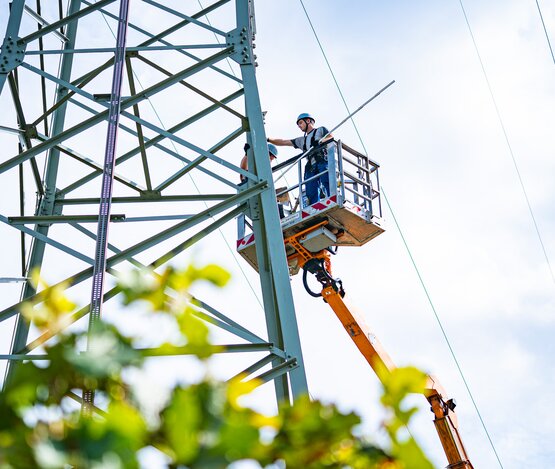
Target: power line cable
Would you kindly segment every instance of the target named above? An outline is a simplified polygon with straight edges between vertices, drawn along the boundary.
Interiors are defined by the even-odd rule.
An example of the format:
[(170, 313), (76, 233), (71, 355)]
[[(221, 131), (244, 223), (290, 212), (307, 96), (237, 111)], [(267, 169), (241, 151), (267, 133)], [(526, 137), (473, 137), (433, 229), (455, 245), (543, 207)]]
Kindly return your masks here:
[(478, 58), (491, 99), (507, 146), (526, 202), (538, 239), (554, 285), (555, 285), (555, 275), (550, 262), (537, 222), (528, 196), (527, 191), (518, 166), (500, 111), (498, 107), (496, 99), (478, 47), (465, 9), (462, 0), (459, 0), (463, 15), (473, 43), (476, 54)]
[[(299, 0), (303, 10), (317, 42), (334, 82), (342, 100), (345, 107), (348, 113), (351, 114), (351, 112), (341, 89), (331, 66), (325, 53), (322, 45), (317, 34), (312, 22), (303, 2), (303, 0)], [(360, 134), (353, 118), (351, 117), (351, 121), (362, 146), (366, 154), (368, 155), (367, 151), (362, 138)]]
[[(236, 74), (231, 64), (229, 57), (227, 57), (226, 60), (227, 63), (233, 76), (237, 78)], [(217, 43), (220, 44), (222, 43), (220, 39), (217, 34), (214, 31), (213, 34), (215, 38)], [(213, 27), (207, 13), (204, 15), (209, 26)], [(204, 7), (200, 0), (197, 0), (199, 5), (202, 10), (204, 10)], [(240, 86), (239, 82), (238, 85)]]
[(555, 65), (555, 56), (553, 50), (544, 20), (541, 8), (539, 4), (538, 0), (536, 0), (536, 4), (543, 28), (549, 48), (553, 62), (554, 62)]
[[(466, 379), (443, 325), (421, 276), (418, 268), (403, 234), (384, 191), (382, 185), (381, 191), (384, 195), (385, 200), (388, 207), (395, 222), (397, 228), (417, 274), (441, 331), (444, 339), (447, 344), (453, 359), (478, 416), (480, 421), (499, 464), (502, 469), (503, 467), (494, 444), (491, 438)], [(321, 43), (302, 0), (299, 0), (301, 4), (321, 51), (330, 72), (333, 78), (348, 113), (350, 114), (350, 110), (346, 102)], [(357, 129), (357, 134), (364, 149), (367, 155), (367, 152), (361, 137)], [(356, 124), (351, 117), (351, 119), (356, 130)]]
[(416, 272), (417, 276), (426, 296), (442, 334), (461, 377), (465, 387), (481, 423), (499, 464), (502, 469), (503, 467), (497, 452), (475, 400), (469, 386), (450, 341), (445, 330), (429, 293), (426, 285), (421, 275), (404, 235), (398, 223), (382, 184), (380, 191), (384, 198), (408, 254), (412, 264)]

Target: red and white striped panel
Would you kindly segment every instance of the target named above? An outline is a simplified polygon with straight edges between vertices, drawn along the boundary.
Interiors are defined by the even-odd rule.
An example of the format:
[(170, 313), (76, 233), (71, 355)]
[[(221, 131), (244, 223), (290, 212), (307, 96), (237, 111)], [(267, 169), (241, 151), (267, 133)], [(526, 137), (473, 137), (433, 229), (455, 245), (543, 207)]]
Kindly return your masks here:
[(337, 203), (337, 197), (338, 196), (334, 195), (330, 197), (317, 202), (302, 210), (302, 219), (312, 216), (326, 209), (331, 205)]

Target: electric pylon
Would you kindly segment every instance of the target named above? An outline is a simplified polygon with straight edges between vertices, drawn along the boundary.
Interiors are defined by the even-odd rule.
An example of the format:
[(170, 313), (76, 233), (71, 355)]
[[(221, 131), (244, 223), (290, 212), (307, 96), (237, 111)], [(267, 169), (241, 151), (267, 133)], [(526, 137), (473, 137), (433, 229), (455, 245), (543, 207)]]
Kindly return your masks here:
[[(0, 208), (0, 235), (5, 252), (2, 282), (22, 282), (21, 300), (40, 304), (45, 291), (37, 291), (27, 280), (34, 268), (68, 283), (68, 292), (105, 303), (119, 293), (115, 287), (90, 294), (95, 268), (110, 276), (122, 269), (162, 266), (222, 226), (245, 212), (253, 222), (268, 338), (261, 338), (235, 319), (233, 311), (219, 312), (205, 303), (202, 313), (219, 327), (235, 335), (239, 341), (232, 351), (266, 352), (246, 370), (264, 382), (273, 380), (278, 400), (291, 399), (308, 392), (278, 212), (255, 73), (254, 39), (256, 30), (253, 0), (211, 0), (210, 6), (195, 2), (107, 0), (60, 0), (56, 2), (13, 0), (9, 6), (9, 16), (0, 56), (1, 143), (0, 174), (3, 196)], [(33, 351), (56, 334), (52, 331), (35, 337), (18, 313), (21, 302), (2, 305), (0, 320), (5, 324), (15, 319), (13, 342), (1, 358), (7, 362), (6, 383), (19, 360), (33, 358)], [(251, 147), (249, 171), (238, 168), (229, 144), (247, 141)], [(105, 165), (110, 146), (105, 143), (110, 125), (118, 143), (112, 167)], [(113, 194), (104, 200), (99, 182), (106, 177), (113, 179)], [(71, 323), (91, 313), (95, 305), (71, 313)], [(119, 92), (112, 86), (118, 71), (124, 74)], [(103, 220), (110, 229), (110, 237), (101, 242)], [(122, 21), (123, 4), (129, 4), (129, 20)], [(119, 122), (112, 120), (117, 103)], [(239, 175), (246, 177), (247, 183), (238, 185)]]

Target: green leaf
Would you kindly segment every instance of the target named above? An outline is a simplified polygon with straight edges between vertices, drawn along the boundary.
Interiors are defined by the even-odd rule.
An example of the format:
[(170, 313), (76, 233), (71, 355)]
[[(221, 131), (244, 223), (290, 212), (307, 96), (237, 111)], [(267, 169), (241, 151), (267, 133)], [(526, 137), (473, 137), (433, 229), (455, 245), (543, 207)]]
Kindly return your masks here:
[(134, 451), (138, 450), (144, 445), (147, 432), (146, 424), (143, 417), (137, 408), (124, 401), (118, 400), (116, 401), (111, 401), (107, 410), (106, 423), (107, 428), (117, 434), (122, 435), (125, 439), (127, 446)]
[(73, 366), (75, 370), (86, 376), (96, 378), (102, 378), (119, 374), (125, 366), (132, 365), (137, 365), (141, 359), (140, 353), (133, 348), (130, 340), (125, 338), (114, 328), (105, 324), (101, 323), (95, 332), (90, 338), (90, 350), (85, 353), (80, 353), (74, 348), (68, 348), (64, 350), (64, 358)]
[(249, 410), (244, 410), (240, 411), (235, 410), (227, 412), (225, 422), (219, 433), (219, 440), (217, 450), (223, 454), (229, 462), (237, 460), (249, 458), (257, 454), (260, 450), (260, 433), (258, 428), (252, 424), (251, 415), (256, 412)]
[(206, 280), (210, 282), (219, 287), (223, 287), (227, 284), (231, 277), (230, 273), (216, 264), (210, 264), (200, 269), (199, 274), (199, 278)]
[[(261, 383), (241, 377), (226, 384), (206, 380), (197, 384), (175, 387), (170, 399), (161, 411), (158, 426), (149, 430), (126, 381), (126, 369), (143, 365), (142, 355), (133, 348), (134, 339), (123, 336), (114, 326), (100, 322), (92, 333), (90, 352), (80, 353), (77, 346), (84, 342), (87, 332), (59, 334), (57, 340), (43, 345), (49, 361), (22, 363), (18, 365), (9, 386), (0, 398), (0, 467), (41, 467), (53, 466), (138, 468), (137, 452), (146, 446), (156, 446), (171, 458), (171, 467), (187, 467), (191, 469), (220, 469), (232, 462), (248, 459), (258, 461), (261, 465), (278, 464), (293, 468), (313, 469), (332, 468), (426, 469), (432, 467), (414, 440), (397, 436), (417, 410), (403, 404), (407, 393), (421, 392), (426, 381), (425, 375), (414, 368), (402, 368), (386, 374), (382, 401), (391, 414), (385, 425), (391, 440), (391, 449), (386, 452), (354, 435), (354, 430), (361, 420), (355, 413), (343, 413), (334, 406), (302, 397), (296, 399), (294, 405), (282, 404), (278, 415), (269, 417), (241, 405), (241, 398)], [(211, 344), (208, 324), (195, 315), (199, 307), (189, 293), (190, 286), (199, 281), (206, 281), (221, 287), (229, 281), (229, 273), (214, 264), (201, 267), (192, 266), (179, 270), (170, 267), (160, 274), (148, 269), (131, 272), (119, 280), (126, 305), (139, 300), (152, 310), (173, 317), (182, 336), (175, 344), (164, 344), (156, 350), (149, 350), (148, 355), (161, 355), (167, 352), (192, 352), (202, 360), (221, 349)], [(25, 306), (26, 315), (39, 327), (54, 330), (61, 328), (75, 305), (64, 297), (62, 289), (49, 289), (44, 303), (35, 307)], [(70, 393), (80, 389), (95, 389), (106, 414), (83, 418), (79, 412), (61, 402)], [(39, 421), (31, 428), (26, 426), (23, 415), (41, 416), (40, 409), (63, 417), (46, 422)]]
[(391, 417), (387, 419), (384, 425), (391, 439), (391, 454), (408, 469), (427, 469), (433, 467), (412, 437), (402, 442), (398, 435), (399, 430), (407, 426), (417, 409), (414, 407), (403, 409), (403, 402), (409, 393), (416, 393), (423, 394), (427, 380), (427, 375), (414, 367), (406, 367), (393, 370), (390, 374), (382, 376), (384, 391), (380, 401), (391, 411)]
[(176, 388), (173, 394), (170, 403), (162, 415), (163, 421), (162, 425), (163, 433), (167, 440), (168, 446), (173, 453), (175, 462), (179, 463), (186, 464), (194, 460), (198, 455), (200, 451), (200, 442), (199, 437), (205, 418), (203, 411), (204, 407), (200, 400), (196, 385), (189, 388)]
[(68, 313), (74, 310), (76, 306), (73, 302), (68, 299), (64, 292), (70, 285), (66, 282), (50, 288), (45, 282), (39, 280), (37, 270), (31, 275), (35, 285), (43, 284), (46, 288), (43, 293), (44, 299), (40, 305), (36, 306), (30, 302), (26, 302), (21, 305), (20, 312), (27, 321), (33, 324), (40, 330), (49, 330), (55, 333), (63, 329), (67, 324), (66, 318)]
[(424, 454), (414, 439), (411, 436), (406, 442), (396, 443), (392, 449), (392, 455), (397, 458), (397, 460), (403, 464), (404, 469), (434, 469), (434, 467)]
[(183, 312), (179, 313), (176, 318), (179, 328), (182, 333), (186, 338), (188, 347), (198, 358), (204, 359), (210, 357), (215, 351), (209, 339), (209, 329), (206, 323), (193, 315), (193, 308), (186, 308)]
[(156, 311), (165, 309), (166, 305), (168, 301), (168, 297), (165, 291), (168, 277), (172, 274), (172, 269), (168, 269), (161, 275), (150, 269), (145, 268), (143, 269), (138, 269), (123, 273), (118, 275), (118, 287), (122, 292), (124, 300), (124, 304), (130, 304), (135, 301), (142, 300), (150, 304), (151, 308)]

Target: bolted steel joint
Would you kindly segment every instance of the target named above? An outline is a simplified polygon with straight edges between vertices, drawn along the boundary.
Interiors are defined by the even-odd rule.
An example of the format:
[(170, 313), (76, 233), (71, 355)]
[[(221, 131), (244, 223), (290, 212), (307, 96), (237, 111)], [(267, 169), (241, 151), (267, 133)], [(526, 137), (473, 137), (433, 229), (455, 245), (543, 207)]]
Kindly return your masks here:
[(253, 45), (248, 36), (247, 28), (243, 27), (242, 29), (235, 29), (226, 34), (227, 38), (226, 43), (228, 47), (233, 47), (233, 51), (231, 54), (231, 58), (240, 64), (254, 64), (254, 59), (252, 49), (253, 49)]
[(23, 60), (25, 53), (25, 46), (16, 42), (11, 36), (7, 36), (9, 37), (5, 38), (0, 51), (0, 73), (8, 73), (15, 69)]

